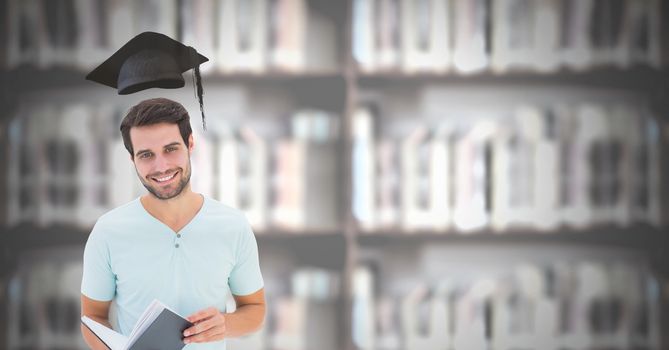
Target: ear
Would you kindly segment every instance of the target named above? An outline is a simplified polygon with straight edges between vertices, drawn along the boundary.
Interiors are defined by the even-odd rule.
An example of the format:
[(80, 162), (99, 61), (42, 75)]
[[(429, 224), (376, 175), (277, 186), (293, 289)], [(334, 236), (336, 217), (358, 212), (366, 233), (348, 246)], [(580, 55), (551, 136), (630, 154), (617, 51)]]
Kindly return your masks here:
[(194, 148), (194, 140), (193, 133), (191, 133), (188, 138), (189, 144), (188, 148), (189, 150), (189, 154), (192, 154), (192, 152)]

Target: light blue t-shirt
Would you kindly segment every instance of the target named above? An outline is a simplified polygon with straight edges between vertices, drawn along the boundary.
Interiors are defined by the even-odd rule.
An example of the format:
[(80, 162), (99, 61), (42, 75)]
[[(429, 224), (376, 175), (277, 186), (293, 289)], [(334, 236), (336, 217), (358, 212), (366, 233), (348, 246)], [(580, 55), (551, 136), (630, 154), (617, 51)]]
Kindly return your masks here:
[[(213, 306), (224, 312), (225, 304), (230, 292), (234, 295), (248, 295), (260, 290), (264, 285), (259, 266), (257, 244), (251, 228), (243, 213), (204, 195), (204, 202), (200, 210), (192, 220), (177, 233), (147, 212), (138, 198), (101, 216), (94, 226), (85, 246), (81, 292), (89, 298), (101, 301), (109, 301), (115, 298), (118, 328), (122, 334), (128, 336), (141, 314), (153, 299), (158, 299), (176, 312), (186, 317), (197, 311)], [(225, 349), (225, 341), (219, 342), (186, 345), (186, 349)]]

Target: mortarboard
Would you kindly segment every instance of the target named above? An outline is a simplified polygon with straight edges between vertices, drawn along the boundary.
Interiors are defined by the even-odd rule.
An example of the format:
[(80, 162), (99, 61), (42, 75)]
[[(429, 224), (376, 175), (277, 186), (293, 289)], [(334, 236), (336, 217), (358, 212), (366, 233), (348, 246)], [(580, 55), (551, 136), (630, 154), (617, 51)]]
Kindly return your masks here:
[(119, 95), (125, 95), (151, 88), (179, 88), (185, 85), (182, 73), (193, 68), (195, 73), (195, 86), (202, 116), (203, 126), (206, 130), (202, 96), (203, 94), (199, 65), (208, 61), (208, 58), (198, 53), (194, 48), (185, 45), (163, 34), (152, 32), (143, 32), (133, 38), (86, 76), (86, 79), (117, 89)]

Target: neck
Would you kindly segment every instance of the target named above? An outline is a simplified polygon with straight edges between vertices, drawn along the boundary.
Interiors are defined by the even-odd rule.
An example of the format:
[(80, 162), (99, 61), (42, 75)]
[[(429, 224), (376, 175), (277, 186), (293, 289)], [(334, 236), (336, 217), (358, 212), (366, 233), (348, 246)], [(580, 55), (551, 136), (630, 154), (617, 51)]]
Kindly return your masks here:
[(190, 215), (191, 212), (200, 208), (204, 197), (200, 194), (192, 191), (189, 184), (178, 196), (168, 199), (161, 199), (156, 197), (150, 193), (143, 195), (140, 199), (146, 210), (153, 215), (161, 219), (166, 218), (170, 218), (170, 220), (178, 220), (183, 217)]

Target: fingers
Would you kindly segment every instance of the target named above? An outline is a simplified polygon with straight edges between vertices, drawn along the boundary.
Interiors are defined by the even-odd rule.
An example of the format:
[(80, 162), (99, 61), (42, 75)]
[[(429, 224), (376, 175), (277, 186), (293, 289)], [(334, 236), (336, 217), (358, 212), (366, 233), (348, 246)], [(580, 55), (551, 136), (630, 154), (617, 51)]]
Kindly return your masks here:
[(184, 343), (194, 343), (207, 342), (221, 340), (224, 338), (226, 329), (225, 320), (225, 316), (216, 309), (214, 308), (209, 308), (194, 314), (187, 319), (192, 320), (200, 320), (195, 322), (195, 325), (189, 328), (184, 331)]
[[(224, 322), (215, 319), (219, 317), (214, 317), (211, 319), (203, 322), (190, 329), (196, 328), (202, 325), (205, 330), (197, 333), (184, 339), (184, 343), (188, 344), (191, 343), (198, 343), (209, 342), (223, 339), (225, 334), (226, 327)], [(220, 318), (223, 318), (222, 314)]]
[(199, 311), (195, 313), (188, 317), (186, 319), (192, 323), (196, 323), (209, 318), (219, 313), (217, 309), (213, 307), (209, 307), (209, 308), (202, 310)]
[(193, 326), (184, 331), (183, 335), (186, 337), (196, 334), (204, 332), (216, 326), (217, 324), (216, 320), (212, 317), (208, 319), (203, 321), (199, 322)]

